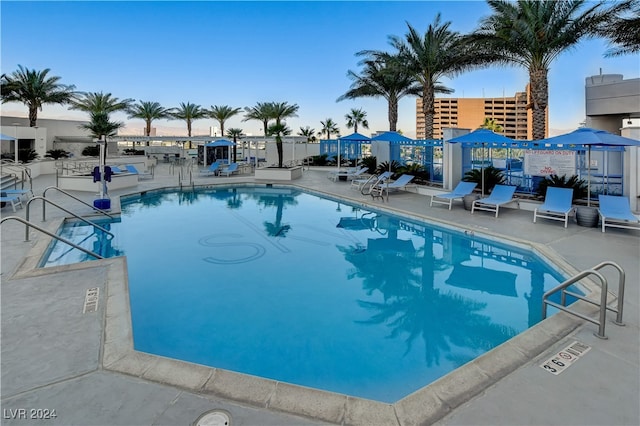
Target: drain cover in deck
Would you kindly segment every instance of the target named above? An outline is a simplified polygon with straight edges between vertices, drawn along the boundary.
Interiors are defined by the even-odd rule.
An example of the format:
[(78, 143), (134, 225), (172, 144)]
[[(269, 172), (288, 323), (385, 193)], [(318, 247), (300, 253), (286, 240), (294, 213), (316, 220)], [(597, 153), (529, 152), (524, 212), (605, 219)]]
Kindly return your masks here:
[(194, 426), (231, 426), (231, 418), (230, 413), (224, 410), (216, 409), (204, 413), (198, 418), (194, 424)]

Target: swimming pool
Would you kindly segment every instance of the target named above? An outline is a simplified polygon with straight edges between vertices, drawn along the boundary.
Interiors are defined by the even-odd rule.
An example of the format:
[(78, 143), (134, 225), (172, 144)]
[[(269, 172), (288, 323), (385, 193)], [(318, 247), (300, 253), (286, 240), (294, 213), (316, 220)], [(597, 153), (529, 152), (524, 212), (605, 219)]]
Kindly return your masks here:
[[(243, 187), (184, 193), (156, 191), (123, 200), (121, 222), (109, 224), (115, 238), (111, 239), (80, 224), (71, 224), (62, 230), (64, 236), (111, 255), (127, 254), (135, 350), (297, 384), (391, 403), (422, 387), (540, 321), (542, 294), (563, 277), (531, 252), (465, 233), (430, 225), (287, 188)], [(77, 262), (85, 257), (55, 246), (49, 257), (57, 264)]]

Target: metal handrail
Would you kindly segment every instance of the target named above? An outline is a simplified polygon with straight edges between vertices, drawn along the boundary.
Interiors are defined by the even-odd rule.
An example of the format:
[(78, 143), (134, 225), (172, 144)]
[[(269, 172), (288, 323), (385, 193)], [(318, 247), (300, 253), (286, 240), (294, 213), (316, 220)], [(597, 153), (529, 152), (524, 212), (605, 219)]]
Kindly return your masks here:
[(32, 198), (27, 202), (25, 217), (27, 222), (25, 232), (25, 241), (29, 241), (29, 230), (30, 204), (35, 200), (40, 199), (53, 205), (82, 221), (86, 223), (99, 229), (109, 235), (113, 238), (115, 236), (111, 232), (104, 228), (80, 216), (65, 208), (42, 196), (36, 196)]
[[(33, 185), (32, 179), (29, 167), (11, 160), (2, 160), (0, 163), (3, 167), (7, 167), (10, 169), (14, 168), (20, 170), (21, 174), (20, 182), (21, 184), (21, 189), (24, 189), (24, 183), (28, 177), (29, 189), (32, 189)], [(17, 174), (16, 177), (17, 180)]]
[[(605, 261), (589, 269), (583, 271), (560, 284), (554, 288), (544, 293), (543, 297), (542, 318), (545, 319), (547, 315), (547, 304), (583, 319), (593, 323), (599, 326), (598, 333), (594, 333), (595, 336), (602, 339), (608, 339), (605, 335), (606, 311), (609, 310), (617, 314), (614, 324), (623, 326), (622, 317), (625, 281), (625, 274), (623, 269), (613, 261)], [(593, 301), (581, 295), (567, 290), (567, 287), (593, 274), (600, 280), (601, 288), (600, 302)], [(619, 287), (617, 308), (609, 307), (607, 303), (608, 289), (608, 283), (605, 277), (597, 271), (605, 266), (612, 266), (618, 270), (619, 274)], [(574, 297), (599, 307), (599, 319), (595, 320), (587, 316), (566, 307), (566, 295)], [(548, 300), (549, 296), (561, 290), (561, 301), (559, 304), (555, 302)]]
[[(56, 186), (51, 186), (43, 189), (43, 197), (46, 198), (46, 192), (50, 189), (54, 189), (72, 198), (89, 207), (90, 207), (96, 211), (105, 215), (112, 219), (114, 218), (112, 215), (102, 210), (97, 208), (75, 196), (60, 188)], [(46, 221), (46, 203), (43, 203), (42, 209), (43, 209), (42, 217), (42, 221)]]
[(56, 239), (77, 249), (98, 259), (104, 259), (104, 257), (98, 254), (88, 250), (68, 240), (49, 231), (34, 224), (29, 222), (29, 221), (17, 216), (8, 216), (0, 220), (0, 225), (7, 220), (16, 220), (27, 225), (27, 229), (31, 227), (51, 237)]

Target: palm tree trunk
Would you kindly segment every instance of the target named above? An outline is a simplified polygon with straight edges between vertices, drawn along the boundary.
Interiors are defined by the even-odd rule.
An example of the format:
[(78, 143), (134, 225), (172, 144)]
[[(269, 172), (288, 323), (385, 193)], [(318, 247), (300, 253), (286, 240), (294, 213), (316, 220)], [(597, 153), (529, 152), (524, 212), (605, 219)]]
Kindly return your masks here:
[(533, 69), (529, 71), (530, 77), (530, 90), (532, 114), (532, 140), (538, 140), (546, 138), (546, 114), (548, 103), (548, 81), (547, 70), (543, 69)]
[(37, 124), (37, 107), (35, 106), (31, 106), (30, 104), (29, 109), (29, 117), (30, 127), (35, 127)]
[(357, 121), (355, 122), (354, 123), (354, 132), (357, 133), (358, 131), (358, 125)]
[[(151, 126), (151, 121), (149, 120), (147, 120), (146, 125), (145, 134), (146, 132), (145, 136), (149, 137), (150, 136)], [(146, 142), (146, 146), (150, 146), (150, 143), (148, 139)]]
[(389, 127), (389, 131), (395, 132), (397, 127), (398, 115), (398, 100), (394, 98), (388, 100), (388, 113)]
[(283, 157), (283, 150), (282, 141), (280, 137), (276, 135), (276, 144), (278, 156), (278, 167), (282, 169)]
[(434, 128), (435, 102), (435, 97), (433, 87), (430, 85), (425, 85), (423, 91), (423, 95), (422, 99), (423, 103), (423, 107), (422, 110), (425, 121), (425, 139), (433, 139), (434, 132)]

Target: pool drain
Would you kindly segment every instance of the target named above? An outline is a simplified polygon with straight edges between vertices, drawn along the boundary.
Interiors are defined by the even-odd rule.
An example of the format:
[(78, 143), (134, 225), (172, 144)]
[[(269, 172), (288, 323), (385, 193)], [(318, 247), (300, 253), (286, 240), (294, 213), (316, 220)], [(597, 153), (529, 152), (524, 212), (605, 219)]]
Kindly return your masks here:
[(230, 413), (224, 410), (218, 409), (214, 409), (204, 413), (195, 421), (194, 426), (231, 426), (231, 418)]

